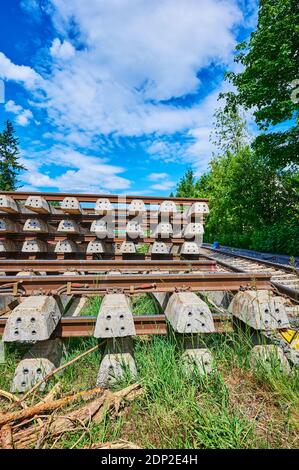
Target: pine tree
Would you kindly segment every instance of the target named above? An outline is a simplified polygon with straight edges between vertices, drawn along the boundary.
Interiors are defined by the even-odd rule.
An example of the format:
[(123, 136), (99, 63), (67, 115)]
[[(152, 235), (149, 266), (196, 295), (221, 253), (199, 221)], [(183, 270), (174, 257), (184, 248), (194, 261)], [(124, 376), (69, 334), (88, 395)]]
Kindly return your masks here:
[(2, 133), (0, 133), (0, 190), (7, 191), (15, 191), (18, 186), (17, 174), (18, 175), (20, 171), (25, 170), (25, 167), (19, 163), (19, 150), (18, 148), (19, 142), (18, 138), (14, 135), (15, 133), (14, 127), (10, 121), (6, 121), (6, 126)]

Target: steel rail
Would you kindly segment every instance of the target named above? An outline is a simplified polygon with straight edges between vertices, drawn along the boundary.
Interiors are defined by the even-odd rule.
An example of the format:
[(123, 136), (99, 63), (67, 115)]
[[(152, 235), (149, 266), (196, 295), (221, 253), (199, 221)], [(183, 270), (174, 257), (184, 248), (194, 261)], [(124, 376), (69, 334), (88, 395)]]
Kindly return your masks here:
[(190, 271), (195, 270), (216, 271), (216, 261), (203, 259), (194, 261), (172, 260), (167, 261), (145, 260), (0, 260), (0, 271), (9, 272), (29, 271), (52, 272), (63, 272), (72, 270), (77, 271), (110, 271), (116, 269), (122, 271), (128, 270), (141, 271), (163, 270), (172, 271)]
[[(271, 284), (279, 294), (283, 295), (289, 298), (299, 304), (299, 290), (289, 287), (285, 284), (280, 283), (276, 281), (271, 281)], [(298, 274), (298, 270), (294, 270), (290, 267), (284, 265), (272, 263), (267, 261), (262, 260), (258, 260), (254, 258), (246, 257), (233, 254), (234, 259), (239, 257), (247, 259), (248, 261), (252, 261), (256, 264), (270, 264), (273, 268), (286, 271), (296, 275)], [(234, 265), (232, 265), (225, 261), (214, 258), (205, 253), (204, 256), (211, 260), (215, 260), (217, 264), (221, 265), (237, 273), (245, 273), (246, 271)], [(227, 254), (220, 251), (222, 250), (217, 250), (204, 247), (205, 251), (206, 250), (214, 251), (220, 254), (223, 254), (228, 257), (232, 254), (229, 253)], [(270, 280), (271, 278), (271, 274), (269, 274)]]
[[(60, 321), (51, 338), (58, 337), (76, 337), (93, 336), (95, 325), (96, 325), (97, 317), (63, 317)], [(167, 334), (168, 329), (165, 315), (145, 315), (141, 316), (133, 316), (136, 330), (136, 335), (140, 336), (143, 335), (163, 335)], [(230, 316), (219, 316), (217, 315), (213, 317), (216, 333), (222, 333), (232, 331), (232, 325)], [(0, 317), (0, 336), (3, 335), (7, 319), (6, 317)]]
[(115, 203), (129, 203), (133, 200), (142, 200), (146, 204), (158, 204), (166, 200), (169, 200), (186, 205), (190, 205), (194, 202), (208, 202), (208, 199), (204, 198), (184, 198), (180, 197), (170, 198), (163, 197), (119, 195), (103, 194), (89, 194), (73, 193), (29, 192), (19, 191), (15, 192), (9, 191), (1, 191), (0, 195), (7, 195), (11, 197), (16, 200), (26, 200), (30, 196), (40, 196), (49, 201), (62, 201), (66, 197), (73, 197), (77, 198), (79, 202), (96, 202), (100, 198), (107, 198), (110, 202)]
[(213, 291), (217, 290), (236, 291), (249, 288), (260, 289), (271, 289), (270, 276), (259, 273), (239, 273), (236, 275), (232, 273), (208, 273), (201, 272), (194, 274), (163, 274), (156, 273), (150, 274), (128, 275), (67, 275), (55, 276), (51, 275), (45, 276), (0, 276), (0, 295), (28, 296), (41, 294), (48, 295), (92, 295), (103, 294), (111, 292), (123, 292), (129, 294), (133, 294), (154, 292), (197, 291)]
[(0, 260), (5, 261), (12, 259), (23, 260), (48, 260), (52, 261), (63, 260), (88, 260), (135, 260), (144, 261), (160, 259), (172, 261), (173, 260), (187, 260), (191, 259), (196, 260), (200, 259), (201, 255), (191, 255), (187, 256), (178, 254), (167, 254), (133, 253), (126, 253), (108, 252), (101, 254), (96, 253), (92, 254), (86, 254), (86, 252), (78, 250), (76, 253), (54, 253), (54, 249), (53, 251), (33, 253), (27, 252), (0, 252)]
[(282, 270), (289, 272), (293, 274), (299, 275), (299, 271), (297, 268), (283, 264), (279, 263), (271, 262), (271, 261), (258, 258), (251, 257), (246, 255), (242, 255), (226, 251), (222, 251), (222, 250), (204, 246), (201, 248), (223, 255), (227, 256), (231, 256), (235, 258), (239, 258), (250, 261), (254, 262), (256, 264), (262, 264), (266, 265), (275, 269)]
[[(73, 214), (61, 211), (46, 213), (39, 213), (22, 207), (22, 211), (14, 213), (7, 213), (0, 208), (0, 218), (9, 218), (12, 220), (21, 224), (28, 219), (33, 218), (39, 218), (51, 224), (58, 224), (61, 220), (68, 219), (72, 219), (78, 222), (86, 224), (105, 217), (104, 215), (97, 214), (92, 210), (82, 209), (82, 214)], [(124, 229), (128, 221), (139, 217), (130, 215), (122, 216), (116, 208), (110, 224), (117, 229)], [(145, 229), (150, 226), (156, 226), (160, 221), (159, 215), (153, 216), (151, 211), (149, 210), (140, 217), (140, 225)], [(188, 223), (188, 219), (182, 211), (176, 214), (169, 214), (169, 221), (174, 227), (179, 226), (184, 226)], [(198, 217), (201, 224), (204, 225), (205, 221), (202, 217)], [(8, 231), (7, 231), (7, 233), (13, 233)], [(107, 216), (106, 219), (110, 220)]]
[[(4, 240), (8, 238), (21, 243), (28, 240), (39, 239), (43, 241), (55, 243), (62, 240), (66, 239), (72, 240), (80, 244), (85, 243), (99, 239), (95, 233), (84, 234), (72, 233), (51, 233), (31, 232), (27, 232), (21, 233), (19, 232), (9, 233), (9, 237), (6, 237), (5, 234), (0, 234), (0, 239)], [(158, 241), (175, 244), (182, 244), (186, 241), (193, 241), (191, 240), (186, 240), (180, 236), (172, 235), (168, 237), (142, 237), (130, 238), (125, 233), (122, 237), (118, 235), (110, 238), (106, 237), (99, 240), (108, 243), (120, 243), (124, 241), (132, 241), (136, 243), (143, 244), (151, 244)]]

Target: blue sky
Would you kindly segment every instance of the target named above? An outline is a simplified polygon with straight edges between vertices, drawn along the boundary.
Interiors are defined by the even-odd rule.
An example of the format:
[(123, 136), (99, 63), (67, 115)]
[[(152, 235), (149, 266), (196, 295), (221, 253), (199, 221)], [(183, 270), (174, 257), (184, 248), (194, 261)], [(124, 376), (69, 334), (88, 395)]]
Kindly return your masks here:
[(21, 158), (28, 171), (21, 175), (23, 190), (161, 195), (168, 195), (189, 166), (199, 175), (206, 170), (213, 150), (209, 140), (218, 94), (229, 86), (223, 79), (224, 70), (236, 68), (233, 61), (235, 45), (250, 34), (256, 22), (256, 0), (117, 0), (12, 0), (1, 2), (0, 25), (0, 78), (5, 82), (5, 100), (0, 106), (1, 129), (6, 118), (14, 122), (21, 145)]

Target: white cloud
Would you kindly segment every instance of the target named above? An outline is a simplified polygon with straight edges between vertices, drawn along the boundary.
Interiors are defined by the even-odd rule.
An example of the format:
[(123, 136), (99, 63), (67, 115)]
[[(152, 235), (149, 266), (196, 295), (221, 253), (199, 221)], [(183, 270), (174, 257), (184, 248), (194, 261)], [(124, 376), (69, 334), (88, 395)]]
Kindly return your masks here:
[(151, 181), (161, 180), (162, 178), (162, 180), (168, 178), (168, 174), (166, 173), (152, 173), (148, 175), (148, 179)]
[(30, 109), (25, 109), (21, 106), (16, 104), (13, 100), (9, 100), (5, 105), (5, 108), (6, 112), (12, 113), (16, 115), (16, 119), (15, 120), (17, 124), (24, 127), (28, 125), (33, 118), (33, 115)]
[(34, 71), (31, 67), (20, 65), (15, 64), (0, 51), (0, 78), (6, 80), (10, 80), (18, 82), (23, 84), (27, 88), (33, 90), (38, 86), (42, 84), (42, 79), (40, 75)]
[(75, 49), (71, 43), (65, 40), (62, 43), (59, 38), (55, 38), (52, 43), (52, 45), (50, 48), (50, 53), (53, 58), (65, 60), (71, 59), (75, 54)]
[[(22, 154), (22, 163), (28, 171), (24, 173), (22, 180), (28, 185), (41, 188), (44, 187), (61, 191), (76, 192), (108, 192), (116, 190), (124, 190), (129, 188), (131, 184), (130, 180), (118, 175), (124, 172), (124, 168), (110, 164), (106, 159), (88, 155), (72, 150), (65, 146), (61, 145), (57, 145), (48, 150), (40, 151), (35, 153), (31, 152)], [(55, 166), (55, 171), (61, 172), (58, 176), (52, 177), (47, 173)]]
[(166, 191), (171, 189), (175, 187), (176, 183), (175, 182), (170, 180), (168, 174), (166, 173), (160, 172), (162, 173), (150, 173), (147, 178), (149, 181), (156, 182), (150, 186), (150, 190), (153, 191)]
[[(47, 133), (47, 137), (64, 144), (64, 150), (60, 156), (61, 162), (70, 168), (55, 178), (45, 176), (44, 184), (66, 190), (68, 184), (87, 189), (88, 174), (94, 175), (95, 182), (88, 182), (95, 188), (128, 189), (130, 182), (118, 174), (125, 170), (104, 162), (99, 158), (76, 153), (73, 149), (78, 148), (94, 149), (95, 140), (106, 146), (109, 138), (115, 142), (119, 137), (141, 137), (146, 140), (145, 147), (151, 158), (162, 158), (165, 162), (176, 161), (190, 164), (199, 172), (205, 168), (212, 152), (208, 137), (211, 128), (213, 112), (218, 105), (217, 96), (223, 85), (209, 94), (199, 77), (199, 71), (210, 66), (231, 66), (236, 42), (236, 28), (244, 23), (238, 0), (93, 0), (87, 2), (80, 0), (49, 0), (46, 4), (46, 10), (51, 12), (55, 33), (47, 58), (47, 72), (43, 72), (43, 78), (30, 67), (14, 64), (0, 52), (0, 77), (21, 83), (32, 92), (32, 101), (38, 109), (45, 112), (52, 127)], [(200, 89), (207, 98), (181, 107), (167, 100), (197, 93)], [(22, 5), (38, 17), (40, 10), (36, 0), (22, 0)], [(153, 189), (160, 190), (163, 185), (170, 189), (172, 182), (165, 178), (165, 182), (160, 180)], [(176, 132), (185, 136), (185, 144), (175, 137)], [(249, 0), (251, 19), (253, 8), (256, 0)], [(39, 178), (41, 166), (36, 166), (34, 175)], [(46, 157), (53, 165), (53, 154), (48, 152)], [(110, 168), (112, 173), (104, 173)]]
[[(42, 86), (48, 101), (41, 104), (47, 112), (51, 123), (65, 135), (75, 135), (79, 128), (89, 135), (90, 139), (99, 134), (129, 136), (140, 136), (153, 133), (164, 134), (187, 130), (196, 126), (198, 106), (181, 108), (164, 102), (169, 99), (196, 92), (201, 85), (197, 71), (212, 64), (225, 64), (231, 61), (232, 53), (236, 43), (233, 28), (243, 20), (236, 0), (151, 0), (125, 0), (108, 2), (104, 0), (85, 2), (78, 0), (49, 0), (53, 8), (51, 16), (58, 33), (63, 40), (55, 38), (49, 51), (53, 60), (51, 74), (45, 78)], [(69, 40), (70, 27), (76, 23), (76, 39)], [(29, 0), (27, 7), (33, 9), (36, 2)], [(75, 42), (81, 45), (75, 50)], [(60, 64), (65, 60), (64, 67)]]
[(176, 183), (172, 181), (166, 181), (162, 183), (158, 183), (151, 186), (149, 187), (153, 190), (159, 190), (164, 191), (169, 190), (175, 187)]
[(5, 109), (8, 113), (9, 112), (16, 114), (20, 113), (23, 109), (22, 106), (16, 104), (13, 100), (9, 100), (5, 105)]

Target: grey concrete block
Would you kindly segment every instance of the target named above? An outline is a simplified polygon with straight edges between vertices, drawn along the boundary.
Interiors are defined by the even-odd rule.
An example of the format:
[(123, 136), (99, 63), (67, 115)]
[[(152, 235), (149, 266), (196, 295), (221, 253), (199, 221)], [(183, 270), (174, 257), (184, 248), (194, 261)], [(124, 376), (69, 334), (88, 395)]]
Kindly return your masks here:
[(60, 232), (72, 233), (76, 234), (80, 234), (81, 231), (79, 226), (76, 221), (69, 219), (65, 219), (67, 220), (61, 220), (58, 226), (57, 231)]
[(204, 231), (203, 224), (199, 223), (190, 223), (186, 225), (183, 231), (183, 237), (186, 239), (192, 239), (196, 237), (198, 238), (199, 236), (203, 235)]
[(200, 216), (205, 215), (209, 213), (209, 208), (207, 203), (205, 202), (195, 202), (197, 203), (193, 203), (184, 213), (185, 216), (189, 219), (194, 216)]
[(31, 276), (35, 276), (36, 274), (35, 272), (29, 271), (20, 271), (15, 275), (18, 277)]
[(45, 233), (49, 233), (50, 230), (48, 224), (44, 221), (40, 219), (36, 218), (31, 218), (26, 220), (24, 225), (23, 227), (23, 231), (34, 232)]
[(48, 339), (55, 329), (61, 317), (61, 312), (57, 302), (52, 296), (32, 296), (24, 299), (22, 303), (17, 306), (11, 313), (7, 320), (3, 336), (3, 340), (6, 342), (29, 342), (40, 341)]
[(165, 314), (174, 331), (180, 333), (210, 333), (215, 331), (215, 328), (211, 312), (207, 304), (195, 294), (190, 292), (179, 292), (171, 295), (165, 310)]
[(127, 372), (132, 377), (137, 377), (137, 372), (136, 365), (134, 359), (131, 354), (127, 353), (122, 354), (109, 354), (105, 355), (101, 363), (98, 374), (97, 379), (96, 385), (102, 387), (108, 387), (125, 378)]
[(57, 243), (54, 250), (55, 253), (63, 253), (61, 254), (68, 253), (77, 253), (78, 249), (77, 244), (73, 241), (68, 239), (64, 239), (57, 242)]
[(130, 238), (134, 239), (139, 238), (143, 238), (144, 236), (144, 232), (139, 222), (137, 221), (132, 220), (128, 222), (126, 226), (126, 233)]
[(29, 196), (26, 201), (25, 203), (25, 207), (33, 211), (38, 213), (47, 214), (51, 212), (48, 202), (43, 198), (40, 196)]
[(134, 242), (126, 241), (125, 241), (121, 243), (120, 250), (119, 250), (121, 254), (134, 253), (136, 253), (136, 247)]
[(17, 204), (11, 196), (1, 195), (0, 196), (0, 211), (8, 213), (13, 213), (11, 214), (17, 213), (19, 212), (19, 208)]
[(254, 291), (247, 290), (249, 291), (238, 292), (233, 299), (229, 307), (229, 311), (235, 316), (251, 327), (257, 330), (264, 330), (284, 328), (289, 328), (289, 322), (283, 299), (281, 297), (273, 295), (271, 291), (262, 290)]
[(143, 200), (132, 200), (128, 207), (127, 212), (129, 215), (133, 215), (146, 213), (146, 208)]
[(204, 349), (187, 349), (183, 354), (181, 358), (183, 364), (183, 368), (186, 373), (190, 374), (196, 371), (203, 375), (205, 374), (209, 374), (213, 371), (214, 367), (214, 362), (213, 357), (209, 349), (202, 348)]
[(169, 238), (173, 233), (173, 228), (171, 224), (167, 222), (160, 222), (153, 231), (153, 232), (152, 236), (156, 238), (158, 237), (165, 238)]
[(6, 363), (5, 348), (5, 344), (3, 340), (0, 340), (0, 364), (4, 364)]
[(159, 214), (163, 216), (164, 215), (168, 215), (177, 213), (177, 209), (176, 205), (174, 201), (163, 201), (160, 205), (159, 210)]
[(150, 252), (151, 255), (162, 254), (170, 254), (171, 249), (171, 245), (159, 241), (155, 242), (151, 245)]
[(113, 214), (114, 213), (114, 209), (113, 206), (109, 200), (110, 199), (105, 198), (101, 198), (96, 201), (95, 209), (95, 213), (101, 215), (109, 214)]
[[(14, 393), (24, 393), (30, 389), (39, 381), (58, 367), (60, 364), (63, 352), (63, 341), (58, 337), (57, 339), (39, 342), (32, 347), (20, 362), (16, 368), (11, 387), (11, 391)], [(46, 386), (46, 381), (40, 387), (40, 391), (43, 391)]]
[(199, 253), (199, 246), (197, 243), (193, 242), (184, 242), (180, 250), (180, 255), (198, 255)]
[(130, 338), (122, 338), (115, 340), (108, 340), (106, 349), (98, 371), (97, 382), (97, 386), (108, 387), (123, 379), (129, 375), (135, 379), (137, 375), (137, 371), (133, 353), (133, 346)]
[(81, 208), (80, 203), (76, 197), (66, 197), (61, 203), (60, 207), (62, 211), (72, 214), (80, 214), (82, 213), (82, 209)]
[(289, 348), (288, 351), (285, 352), (285, 354), (287, 358), (290, 362), (292, 364), (296, 366), (298, 366), (299, 364), (299, 350), (297, 349)]
[(102, 254), (106, 252), (106, 247), (105, 243), (99, 240), (92, 240), (88, 245), (86, 250), (86, 254), (94, 254), (99, 253), (97, 254)]
[(251, 351), (250, 360), (251, 366), (254, 368), (260, 367), (261, 365), (267, 369), (274, 369), (278, 367), (281, 372), (288, 375), (291, 371), (290, 365), (287, 358), (284, 353), (282, 349), (278, 346), (274, 345), (260, 345), (254, 347)]
[(135, 327), (132, 312), (128, 298), (123, 294), (107, 294), (102, 301), (98, 315), (94, 333), (95, 338), (112, 338), (132, 336), (136, 335)]
[(47, 243), (43, 241), (38, 239), (33, 239), (35, 240), (27, 240), (23, 243), (21, 251), (25, 253), (44, 253), (48, 251), (48, 247)]
[(114, 225), (112, 221), (107, 219), (108, 218), (104, 218), (102, 219), (98, 219), (93, 221), (91, 225), (90, 232), (95, 233), (98, 238), (103, 239), (108, 237), (109, 238), (113, 238), (114, 236)]
[(208, 298), (209, 301), (213, 302), (216, 306), (221, 307), (227, 309), (232, 301), (233, 297), (232, 293), (225, 291), (205, 291), (204, 293)]

